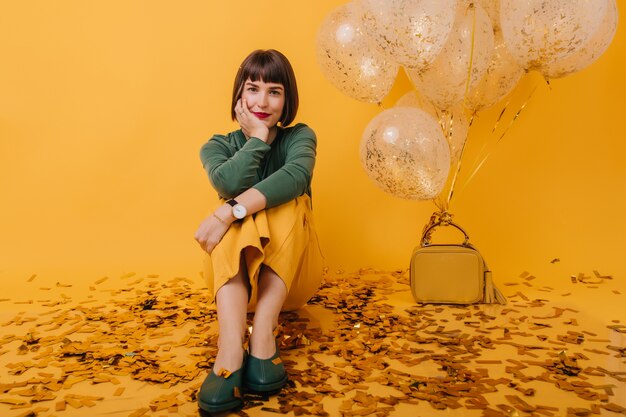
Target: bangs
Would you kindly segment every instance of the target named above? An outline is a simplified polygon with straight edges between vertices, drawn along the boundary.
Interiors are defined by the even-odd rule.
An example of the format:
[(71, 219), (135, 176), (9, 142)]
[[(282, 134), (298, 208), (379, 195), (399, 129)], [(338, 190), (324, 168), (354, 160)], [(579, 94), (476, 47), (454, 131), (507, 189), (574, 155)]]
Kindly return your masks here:
[(249, 79), (254, 82), (259, 81), (267, 83), (277, 83), (287, 87), (288, 83), (288, 76), (285, 72), (282, 63), (278, 62), (269, 54), (258, 54), (251, 59), (243, 69), (243, 79)]

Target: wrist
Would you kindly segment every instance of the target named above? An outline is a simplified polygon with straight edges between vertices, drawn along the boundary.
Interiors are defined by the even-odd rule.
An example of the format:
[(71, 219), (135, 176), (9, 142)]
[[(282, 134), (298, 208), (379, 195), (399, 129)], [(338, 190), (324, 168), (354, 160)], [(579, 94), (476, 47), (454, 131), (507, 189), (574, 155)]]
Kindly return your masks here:
[(225, 203), (223, 204), (214, 211), (213, 216), (217, 218), (221, 222), (227, 225), (231, 224), (237, 219), (233, 215), (231, 206)]
[(265, 127), (263, 128), (255, 129), (250, 132), (250, 136), (253, 137), (257, 138), (264, 142), (267, 142), (269, 137), (269, 130)]
[(236, 200), (235, 199), (231, 199), (226, 201), (226, 204), (230, 206), (231, 208), (231, 214), (236, 220), (240, 220), (244, 219), (247, 215), (247, 208)]

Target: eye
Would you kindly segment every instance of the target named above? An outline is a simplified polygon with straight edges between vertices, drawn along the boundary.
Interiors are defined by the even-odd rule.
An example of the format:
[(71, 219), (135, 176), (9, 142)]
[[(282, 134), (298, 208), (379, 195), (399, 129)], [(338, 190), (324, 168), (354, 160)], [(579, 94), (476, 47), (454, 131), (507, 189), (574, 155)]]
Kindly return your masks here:
[(249, 86), (246, 90), (248, 91), (252, 91), (253, 92), (257, 91), (257, 88), (253, 86)]
[(274, 90), (270, 91), (270, 95), (271, 94), (279, 96), (281, 95), (281, 92), (278, 90)]

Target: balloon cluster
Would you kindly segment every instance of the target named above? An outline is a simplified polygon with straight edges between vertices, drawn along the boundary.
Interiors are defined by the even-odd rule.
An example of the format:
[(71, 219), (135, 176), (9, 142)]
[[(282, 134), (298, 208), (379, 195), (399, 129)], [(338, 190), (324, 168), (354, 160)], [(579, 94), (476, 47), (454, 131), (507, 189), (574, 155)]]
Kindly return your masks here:
[(365, 129), (360, 146), (360, 160), (369, 177), (383, 190), (401, 198), (423, 200), (435, 198), (444, 187), (452, 164), (458, 163), (468, 132), (467, 114), (474, 114), (497, 103), (513, 90), (524, 73), (533, 70), (541, 72), (547, 79), (566, 76), (589, 66), (609, 47), (616, 30), (618, 14), (615, 0), (355, 0), (330, 11), (317, 32), (317, 56), (322, 72), (335, 87), (352, 98), (366, 102), (380, 103), (391, 89), (400, 67), (404, 67), (421, 98), (411, 91), (393, 107), (376, 116)]

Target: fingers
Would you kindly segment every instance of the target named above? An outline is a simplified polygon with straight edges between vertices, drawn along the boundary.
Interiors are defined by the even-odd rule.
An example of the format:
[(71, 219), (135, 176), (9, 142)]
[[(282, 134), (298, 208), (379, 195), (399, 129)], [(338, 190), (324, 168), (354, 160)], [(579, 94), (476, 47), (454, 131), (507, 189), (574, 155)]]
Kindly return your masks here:
[(201, 248), (206, 251), (207, 246), (210, 244), (209, 241), (209, 228), (205, 220), (200, 226), (194, 235), (194, 238)]
[(216, 245), (215, 243), (210, 243), (212, 244), (207, 244), (205, 248), (204, 249), (209, 255), (211, 254)]
[(194, 238), (202, 249), (205, 250), (207, 243), (206, 237), (199, 233), (201, 232), (199, 230), (194, 236)]
[(195, 234), (194, 238), (202, 249), (210, 254), (217, 245), (218, 245), (228, 228), (228, 227), (221, 223), (218, 223), (214, 216), (210, 216), (202, 222)]
[(201, 249), (210, 254), (215, 247), (219, 242), (215, 242), (208, 239), (196, 238), (196, 240), (201, 248)]
[(249, 111), (247, 107), (247, 101), (244, 99), (240, 98), (237, 102), (237, 103), (235, 107), (235, 111), (238, 119), (249, 115)]
[(246, 137), (249, 137), (250, 123), (254, 123), (254, 118), (250, 117), (250, 112), (247, 106), (247, 100), (240, 98), (237, 103), (235, 107), (236, 119), (242, 130), (242, 131)]

